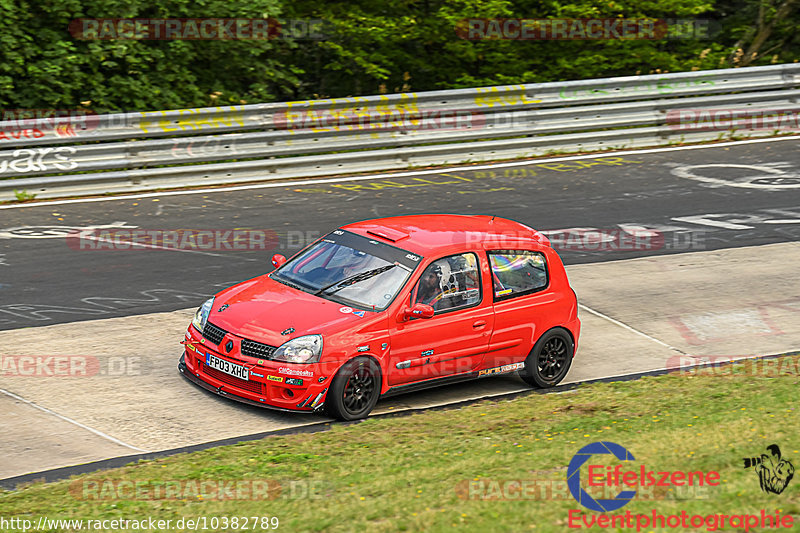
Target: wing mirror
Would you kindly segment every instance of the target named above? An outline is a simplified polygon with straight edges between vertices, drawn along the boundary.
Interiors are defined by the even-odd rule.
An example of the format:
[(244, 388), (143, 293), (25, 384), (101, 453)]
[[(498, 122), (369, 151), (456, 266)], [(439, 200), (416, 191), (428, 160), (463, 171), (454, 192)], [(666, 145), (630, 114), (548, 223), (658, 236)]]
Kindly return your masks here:
[(279, 254), (275, 254), (274, 256), (273, 254), (271, 261), (274, 267), (278, 268), (284, 264), (285, 264), (287, 260), (283, 255)]
[(410, 308), (404, 309), (403, 314), (403, 318), (407, 320), (413, 318), (430, 318), (434, 316), (434, 310), (432, 306), (425, 304), (421, 303), (417, 303)]

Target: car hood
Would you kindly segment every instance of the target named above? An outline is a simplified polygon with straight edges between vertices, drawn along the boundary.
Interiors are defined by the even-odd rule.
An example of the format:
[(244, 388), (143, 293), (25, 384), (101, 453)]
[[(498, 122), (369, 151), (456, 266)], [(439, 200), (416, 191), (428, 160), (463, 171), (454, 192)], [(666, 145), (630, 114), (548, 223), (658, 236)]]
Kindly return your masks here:
[[(308, 334), (330, 334), (365, 324), (375, 313), (367, 311), (362, 318), (354, 313), (359, 311), (339, 303), (324, 299), (277, 282), (265, 275), (224, 290), (216, 296), (214, 306), (209, 316), (210, 322), (236, 335), (277, 346), (293, 338)], [(291, 328), (295, 330), (284, 335), (280, 333)], [(228, 307), (219, 311), (226, 303)]]

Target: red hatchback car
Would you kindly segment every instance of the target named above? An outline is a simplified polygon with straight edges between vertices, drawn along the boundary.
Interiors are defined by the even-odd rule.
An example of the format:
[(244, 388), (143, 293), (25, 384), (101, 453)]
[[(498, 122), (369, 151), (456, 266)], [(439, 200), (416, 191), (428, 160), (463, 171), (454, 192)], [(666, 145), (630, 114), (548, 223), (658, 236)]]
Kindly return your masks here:
[(201, 306), (186, 333), (179, 371), (188, 379), (210, 391), (246, 403), (289, 411), (325, 411), (333, 417), (348, 420), (366, 417), (380, 397), (461, 380), (514, 372), (534, 387), (552, 387), (565, 378), (575, 353), (580, 331), (576, 295), (570, 287), (563, 264), (546, 237), (523, 224), (491, 216), (417, 215), (372, 220), (346, 225), (321, 238), (288, 260), (279, 255), (273, 256), (274, 271), (223, 290)]

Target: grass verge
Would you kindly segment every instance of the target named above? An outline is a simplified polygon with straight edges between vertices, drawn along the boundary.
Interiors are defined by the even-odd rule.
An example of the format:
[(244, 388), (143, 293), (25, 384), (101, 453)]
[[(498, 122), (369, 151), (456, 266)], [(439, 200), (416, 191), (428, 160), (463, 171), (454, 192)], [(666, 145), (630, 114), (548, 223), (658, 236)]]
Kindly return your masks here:
[[(278, 517), (280, 531), (486, 531), (567, 531), (569, 509), (580, 509), (588, 519), (598, 514), (579, 506), (564, 489), (567, 466), (578, 449), (594, 441), (611, 441), (626, 447), (636, 458), (633, 468), (661, 471), (717, 471), (722, 483), (692, 490), (667, 489), (643, 490), (618, 513), (708, 514), (773, 513), (800, 515), (800, 472), (781, 495), (762, 492), (755, 469), (743, 469), (743, 458), (768, 454), (766, 446), (778, 443), (785, 458), (800, 468), (800, 419), (797, 408), (800, 356), (791, 355), (770, 360), (766, 365), (740, 364), (718, 369), (643, 378), (637, 381), (590, 384), (562, 394), (534, 394), (506, 401), (484, 402), (453, 410), (433, 411), (404, 417), (372, 419), (320, 433), (283, 436), (140, 463), (49, 484), (36, 484), (0, 494), (0, 518), (55, 519), (113, 520), (171, 520), (170, 532), (179, 519), (205, 517), (207, 531), (244, 531), (242, 518), (234, 528), (231, 517)], [(618, 465), (607, 456), (597, 456), (589, 464)], [(534, 483), (536, 488), (523, 493), (511, 481)], [(256, 529), (251, 519), (246, 530), (264, 530), (262, 521)], [(228, 518), (213, 527), (211, 517)]]

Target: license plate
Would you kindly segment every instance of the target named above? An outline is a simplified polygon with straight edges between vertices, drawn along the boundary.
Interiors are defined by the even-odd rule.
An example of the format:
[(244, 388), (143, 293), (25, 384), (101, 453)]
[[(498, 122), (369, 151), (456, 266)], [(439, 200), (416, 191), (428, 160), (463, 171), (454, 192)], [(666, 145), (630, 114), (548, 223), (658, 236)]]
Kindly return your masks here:
[(249, 371), (246, 367), (232, 363), (217, 357), (207, 352), (206, 357), (206, 365), (217, 370), (244, 380), (249, 380)]

